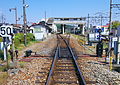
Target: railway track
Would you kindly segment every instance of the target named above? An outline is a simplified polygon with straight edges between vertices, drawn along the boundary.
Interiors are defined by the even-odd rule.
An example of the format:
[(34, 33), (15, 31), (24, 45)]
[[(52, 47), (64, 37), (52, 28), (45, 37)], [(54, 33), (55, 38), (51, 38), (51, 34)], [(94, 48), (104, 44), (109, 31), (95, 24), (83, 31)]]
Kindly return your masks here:
[(51, 70), (50, 68), (49, 74), (47, 78), (46, 85), (86, 85), (86, 83), (84, 79), (80, 70), (73, 52), (69, 45), (69, 44), (62, 36), (58, 35), (57, 37), (58, 39), (58, 43), (54, 59), (52, 63)]

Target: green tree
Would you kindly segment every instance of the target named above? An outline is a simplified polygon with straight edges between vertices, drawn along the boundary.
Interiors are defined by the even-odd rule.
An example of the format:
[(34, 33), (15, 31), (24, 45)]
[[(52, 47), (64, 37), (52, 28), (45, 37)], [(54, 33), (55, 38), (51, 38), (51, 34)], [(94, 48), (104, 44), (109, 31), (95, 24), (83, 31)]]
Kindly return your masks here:
[(112, 29), (117, 29), (118, 26), (120, 26), (120, 22), (118, 21), (113, 21), (112, 24)]

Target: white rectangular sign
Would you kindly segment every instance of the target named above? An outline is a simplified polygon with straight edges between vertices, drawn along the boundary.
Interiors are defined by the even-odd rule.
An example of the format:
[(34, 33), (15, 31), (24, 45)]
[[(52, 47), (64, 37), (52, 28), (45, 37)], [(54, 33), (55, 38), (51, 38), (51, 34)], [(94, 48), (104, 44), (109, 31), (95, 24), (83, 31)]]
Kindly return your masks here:
[(117, 37), (113, 37), (112, 40), (113, 42), (118, 40)]
[(3, 37), (7, 37), (11, 36), (11, 33), (13, 33), (13, 26), (5, 25), (4, 25), (0, 27), (0, 35)]
[(99, 41), (98, 37), (99, 39), (99, 33), (92, 33), (90, 34), (89, 35), (89, 41), (94, 42)]

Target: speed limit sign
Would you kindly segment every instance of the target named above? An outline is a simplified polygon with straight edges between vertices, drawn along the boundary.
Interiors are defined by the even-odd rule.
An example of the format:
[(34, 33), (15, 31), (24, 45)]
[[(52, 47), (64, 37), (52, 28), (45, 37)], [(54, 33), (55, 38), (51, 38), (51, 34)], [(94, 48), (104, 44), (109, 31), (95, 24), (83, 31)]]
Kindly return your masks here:
[(7, 37), (11, 36), (11, 33), (13, 33), (13, 26), (5, 25), (4, 25), (0, 27), (0, 35), (3, 37)]

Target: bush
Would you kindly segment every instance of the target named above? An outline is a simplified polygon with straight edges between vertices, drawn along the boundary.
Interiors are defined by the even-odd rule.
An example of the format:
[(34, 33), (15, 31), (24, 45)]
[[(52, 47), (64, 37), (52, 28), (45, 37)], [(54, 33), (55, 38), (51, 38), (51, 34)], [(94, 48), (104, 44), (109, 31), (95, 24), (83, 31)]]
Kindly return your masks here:
[(35, 41), (35, 36), (31, 33), (27, 33), (27, 43), (29, 43), (31, 41)]
[(0, 67), (0, 71), (4, 72), (7, 71), (7, 66), (5, 65), (1, 66)]
[(24, 43), (24, 34), (22, 33), (17, 33), (15, 36), (14, 40), (15, 48), (21, 44)]
[[(24, 34), (22, 33), (17, 33), (16, 35), (15, 33), (14, 45), (15, 43), (15, 48), (17, 48), (20, 44), (24, 44)], [(27, 41), (28, 44), (30, 41), (34, 41), (35, 39), (34, 35), (31, 33), (27, 33), (26, 37)]]
[(2, 36), (1, 38), (0, 36), (0, 42), (4, 41), (3, 40)]

